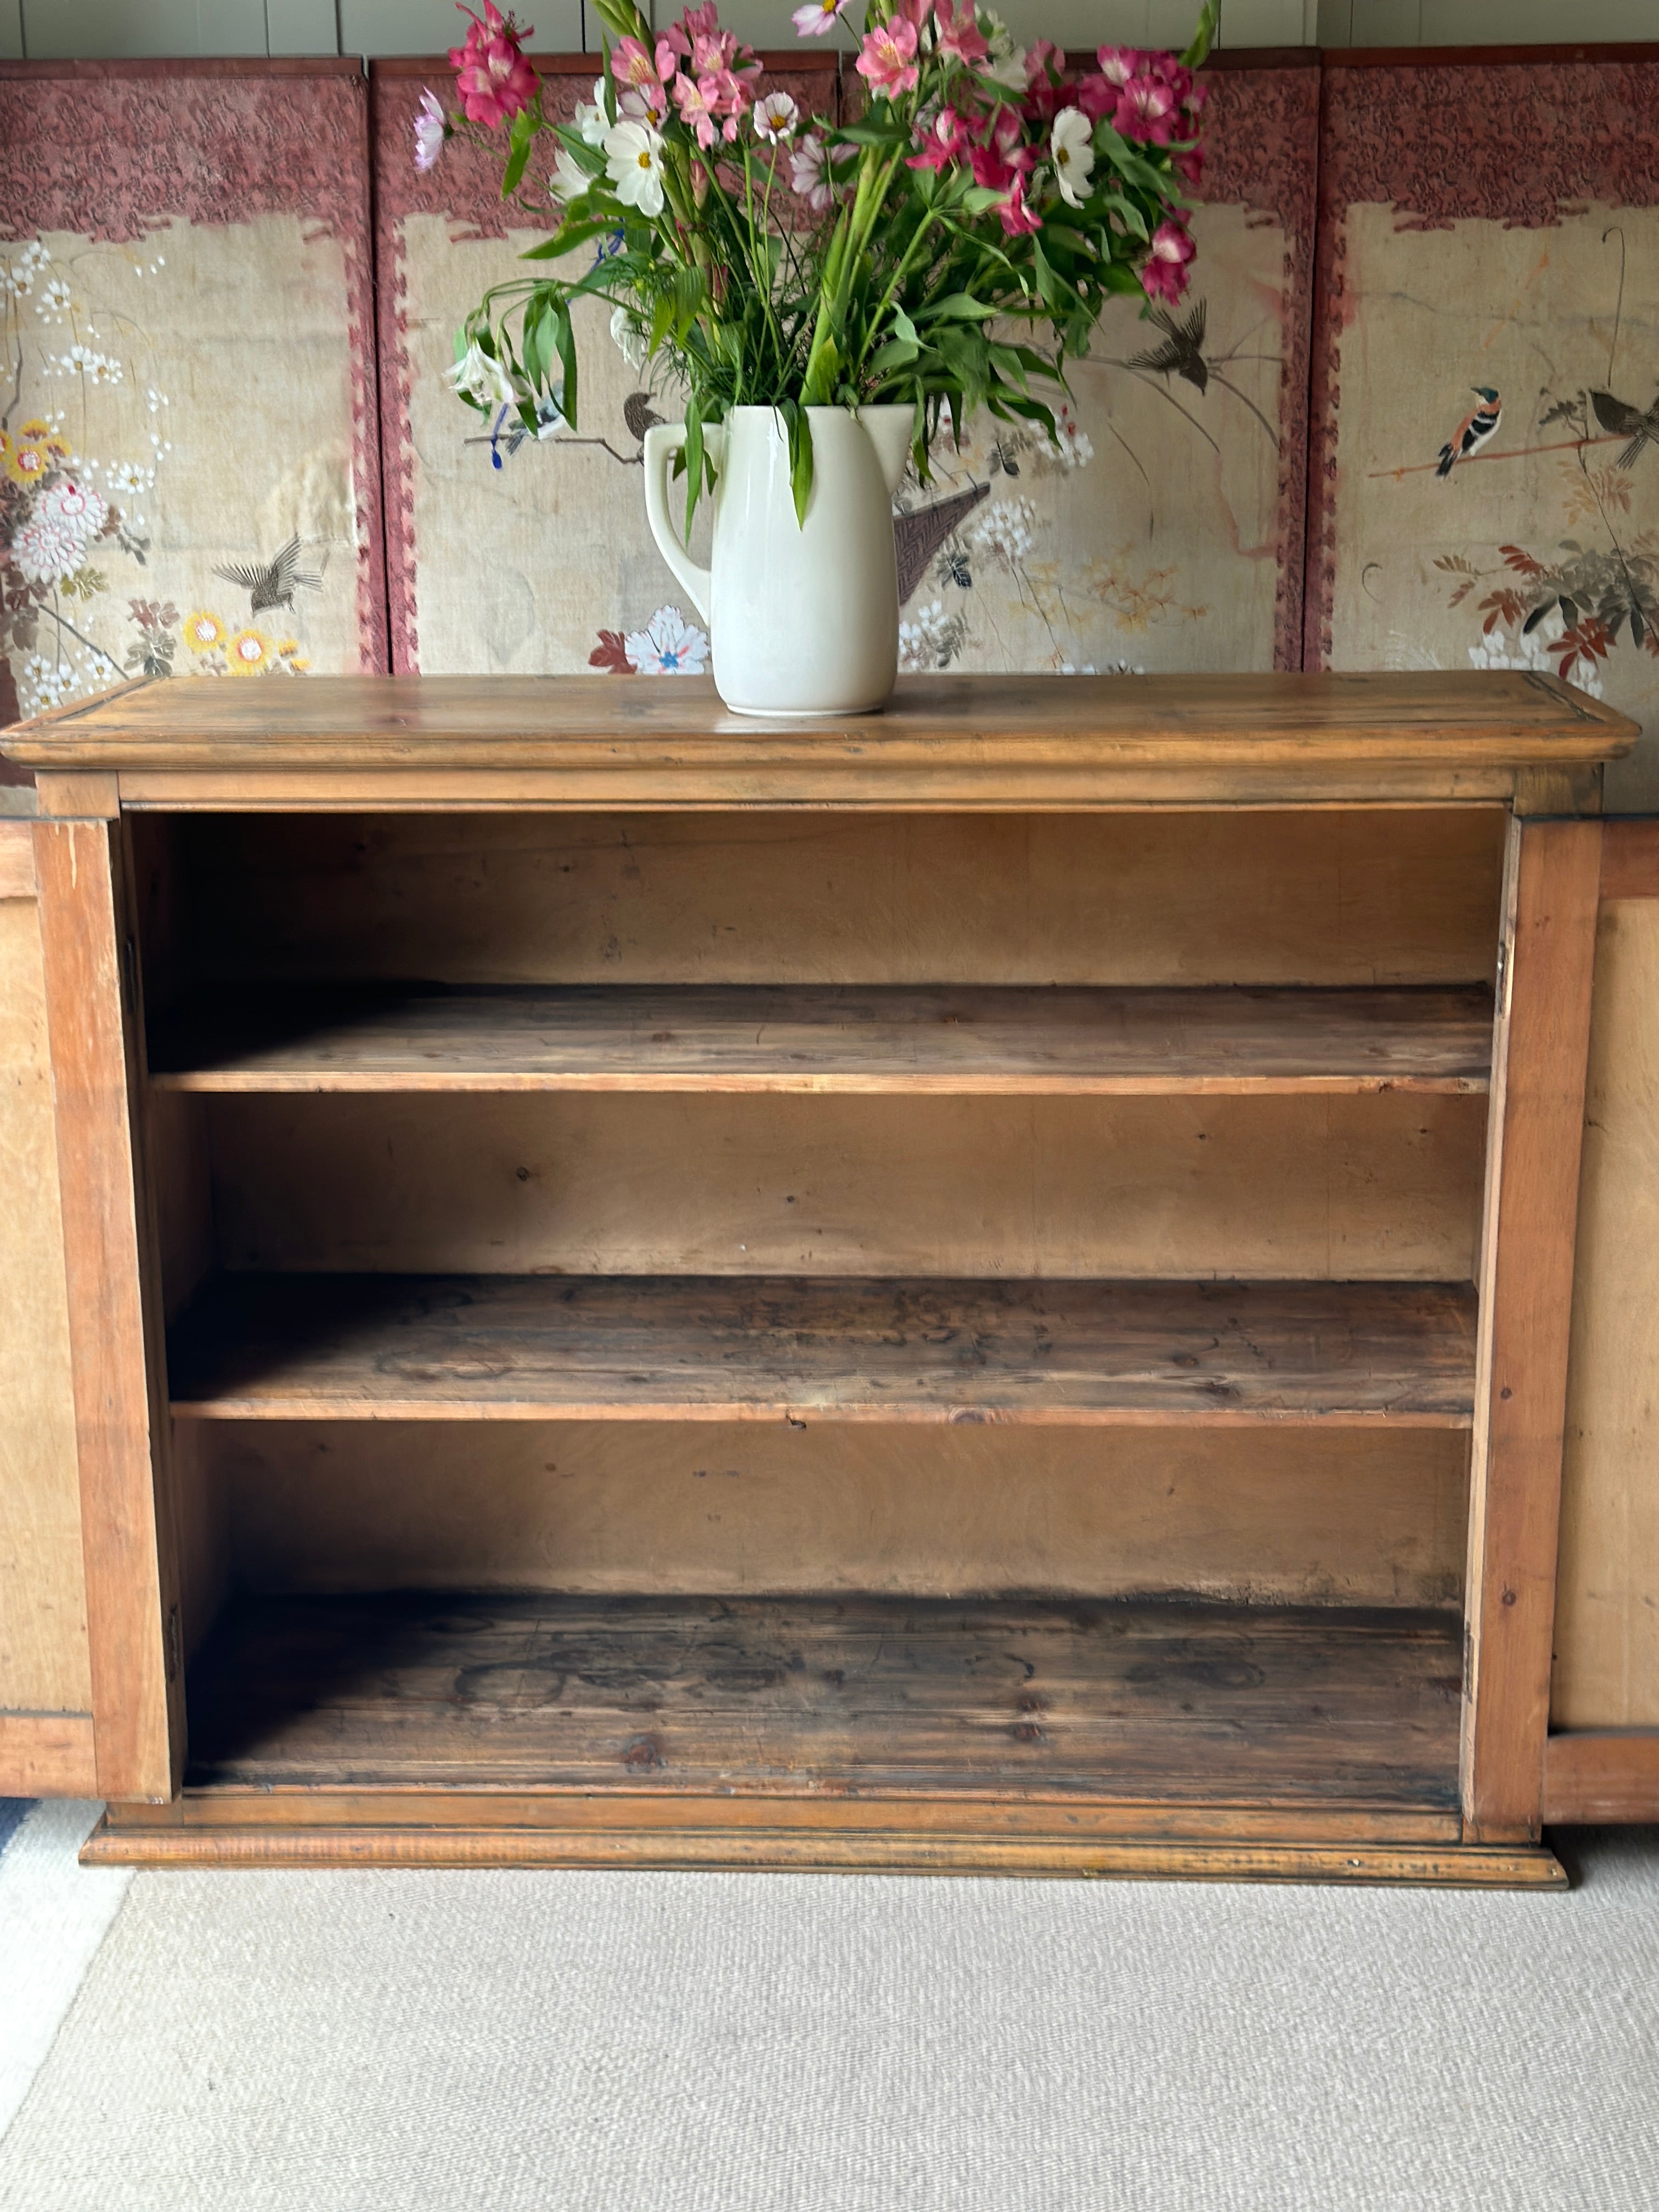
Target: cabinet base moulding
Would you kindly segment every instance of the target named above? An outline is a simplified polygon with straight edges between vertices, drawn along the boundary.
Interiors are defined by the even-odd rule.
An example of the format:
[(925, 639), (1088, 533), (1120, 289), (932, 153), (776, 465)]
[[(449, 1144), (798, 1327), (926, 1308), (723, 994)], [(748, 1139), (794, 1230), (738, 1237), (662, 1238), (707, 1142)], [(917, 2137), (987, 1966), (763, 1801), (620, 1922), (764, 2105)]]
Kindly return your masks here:
[(1547, 1848), (1467, 1846), (1453, 1843), (1153, 1838), (1087, 1832), (1092, 1824), (1073, 1822), (1015, 1833), (940, 1827), (822, 1826), (784, 1820), (787, 1806), (769, 1806), (774, 1825), (477, 1826), (465, 1825), (465, 1811), (424, 1824), (376, 1825), (371, 1815), (343, 1826), (152, 1825), (112, 1809), (82, 1850), (82, 1863), (167, 1867), (511, 1866), (971, 1874), (1083, 1878), (1167, 1878), (1290, 1882), (1565, 1888), (1567, 1876)]

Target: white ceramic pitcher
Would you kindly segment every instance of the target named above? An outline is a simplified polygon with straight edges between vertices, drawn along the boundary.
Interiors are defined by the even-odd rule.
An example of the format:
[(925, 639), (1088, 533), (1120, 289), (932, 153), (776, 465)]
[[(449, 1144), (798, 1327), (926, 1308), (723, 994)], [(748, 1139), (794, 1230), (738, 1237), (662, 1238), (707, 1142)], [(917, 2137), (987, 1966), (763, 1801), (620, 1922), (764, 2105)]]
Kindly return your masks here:
[(904, 471), (913, 419), (909, 406), (809, 407), (814, 461), (813, 482), (804, 524), (795, 517), (785, 426), (773, 408), (745, 405), (703, 433), (717, 471), (710, 568), (693, 562), (670, 516), (672, 502), (684, 512), (684, 481), (671, 482), (670, 465), (686, 441), (684, 423), (651, 428), (643, 444), (647, 516), (662, 556), (710, 629), (713, 678), (726, 705), (741, 714), (793, 716), (878, 710), (891, 693), (896, 672), (899, 617), (891, 500)]

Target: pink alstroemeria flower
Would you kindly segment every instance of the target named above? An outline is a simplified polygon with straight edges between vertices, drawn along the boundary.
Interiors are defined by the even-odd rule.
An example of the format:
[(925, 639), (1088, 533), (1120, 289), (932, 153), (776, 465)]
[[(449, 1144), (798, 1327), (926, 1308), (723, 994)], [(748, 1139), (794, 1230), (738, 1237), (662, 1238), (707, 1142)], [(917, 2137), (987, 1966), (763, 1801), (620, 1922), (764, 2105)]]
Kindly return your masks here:
[(471, 21), (463, 45), (449, 51), (447, 58), (455, 71), (463, 108), (469, 119), (492, 130), (529, 106), (536, 96), (540, 82), (521, 50), (520, 40), (533, 35), (533, 26), (520, 27), (512, 15), (503, 16), (492, 0), (485, 0), (483, 19), (465, 8)]
[(670, 100), (667, 88), (657, 80), (654, 75), (645, 85), (629, 85), (618, 94), (618, 116), (635, 121), (647, 122), (659, 131), (669, 114)]
[(975, 183), (980, 186), (999, 191), (1006, 190), (1016, 181), (1017, 173), (994, 147), (976, 146), (969, 150), (969, 163)]
[(694, 132), (699, 146), (706, 149), (714, 144), (720, 118), (714, 96), (714, 88), (684, 73), (676, 76), (670, 88), (684, 123)]
[(1024, 176), (1016, 176), (1006, 199), (998, 210), (999, 218), (1006, 234), (1012, 237), (1035, 232), (1042, 228), (1042, 219), (1039, 214), (1027, 205), (1024, 198), (1025, 181)]
[(943, 171), (968, 154), (971, 144), (968, 124), (951, 107), (943, 107), (933, 116), (921, 136), (919, 150), (907, 158), (907, 167)]
[(1018, 112), (1011, 106), (999, 106), (995, 112), (989, 136), (990, 143), (1013, 171), (1027, 171), (1034, 166), (1037, 157), (1035, 150), (1025, 143), (1024, 120)]
[(1039, 37), (1026, 52), (1025, 72), (1028, 88), (1035, 88), (1040, 78), (1051, 81), (1054, 76), (1065, 72), (1065, 55), (1063, 50), (1054, 42)]
[(806, 3), (795, 9), (791, 19), (798, 34), (802, 38), (824, 36), (852, 4), (852, 0), (806, 0)]
[(1149, 298), (1162, 298), (1173, 303), (1179, 301), (1188, 289), (1188, 265), (1195, 256), (1195, 246), (1182, 224), (1167, 220), (1153, 234), (1149, 257), (1141, 271), (1142, 286)]
[(1095, 125), (1115, 115), (1121, 89), (1112, 85), (1103, 76), (1092, 75), (1079, 80), (1070, 89), (1071, 97)]
[(1156, 78), (1143, 76), (1132, 82), (1121, 93), (1114, 120), (1115, 128), (1124, 137), (1142, 143), (1166, 144), (1175, 137), (1176, 97), (1169, 87)]
[(873, 92), (890, 100), (916, 88), (920, 76), (915, 59), (918, 40), (916, 25), (902, 16), (866, 33), (855, 68), (865, 78)]
[(1139, 50), (1103, 46), (1097, 50), (1097, 60), (1102, 75), (1108, 83), (1120, 92), (1140, 73), (1145, 57)]
[(1202, 147), (1194, 146), (1189, 149), (1173, 153), (1171, 159), (1173, 167), (1190, 188), (1195, 191), (1201, 186), (1205, 156)]
[(738, 43), (735, 36), (727, 31), (701, 33), (693, 40), (691, 65), (696, 76), (706, 76), (730, 69), (736, 57)]
[(974, 0), (959, 0), (959, 5), (953, 10), (950, 0), (938, 0), (936, 19), (938, 51), (945, 56), (964, 65), (974, 65), (988, 58), (989, 46), (977, 23)]
[(644, 86), (659, 82), (654, 58), (641, 41), (632, 37), (625, 37), (618, 42), (612, 57), (613, 76), (617, 85)]

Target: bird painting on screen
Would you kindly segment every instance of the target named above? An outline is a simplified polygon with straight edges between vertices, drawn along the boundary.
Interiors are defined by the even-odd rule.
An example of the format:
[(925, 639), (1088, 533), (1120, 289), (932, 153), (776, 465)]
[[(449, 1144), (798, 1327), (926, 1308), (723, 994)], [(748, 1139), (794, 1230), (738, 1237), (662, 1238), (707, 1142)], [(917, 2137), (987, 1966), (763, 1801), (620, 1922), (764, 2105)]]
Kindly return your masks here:
[(269, 562), (229, 563), (215, 567), (213, 574), (248, 592), (252, 617), (276, 607), (293, 607), (295, 589), (321, 591), (321, 574), (301, 570), (301, 541), (296, 533)]
[(1436, 472), (1438, 478), (1448, 478), (1457, 462), (1472, 459), (1487, 445), (1498, 431), (1502, 418), (1498, 391), (1490, 387), (1472, 387), (1480, 403), (1458, 428), (1452, 439), (1442, 447)]

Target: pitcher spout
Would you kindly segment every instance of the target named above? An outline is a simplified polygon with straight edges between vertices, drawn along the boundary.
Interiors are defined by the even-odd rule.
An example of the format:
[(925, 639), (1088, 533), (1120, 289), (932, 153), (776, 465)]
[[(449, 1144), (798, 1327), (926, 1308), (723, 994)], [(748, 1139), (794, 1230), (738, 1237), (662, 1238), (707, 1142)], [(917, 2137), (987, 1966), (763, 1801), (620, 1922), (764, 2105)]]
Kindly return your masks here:
[(871, 405), (859, 408), (858, 419), (872, 440), (889, 495), (896, 495), (902, 480), (908, 459), (915, 416), (913, 408), (908, 405)]

